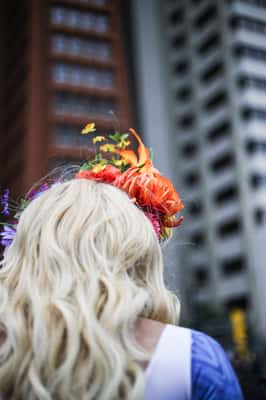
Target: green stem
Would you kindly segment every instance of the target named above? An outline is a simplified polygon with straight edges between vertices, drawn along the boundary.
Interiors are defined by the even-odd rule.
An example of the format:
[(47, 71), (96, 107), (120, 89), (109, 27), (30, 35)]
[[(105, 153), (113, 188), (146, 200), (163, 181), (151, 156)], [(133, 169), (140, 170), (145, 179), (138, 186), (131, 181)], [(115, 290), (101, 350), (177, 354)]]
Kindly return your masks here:
[(9, 227), (14, 227), (14, 225), (13, 224), (0, 222), (0, 225), (11, 226)]

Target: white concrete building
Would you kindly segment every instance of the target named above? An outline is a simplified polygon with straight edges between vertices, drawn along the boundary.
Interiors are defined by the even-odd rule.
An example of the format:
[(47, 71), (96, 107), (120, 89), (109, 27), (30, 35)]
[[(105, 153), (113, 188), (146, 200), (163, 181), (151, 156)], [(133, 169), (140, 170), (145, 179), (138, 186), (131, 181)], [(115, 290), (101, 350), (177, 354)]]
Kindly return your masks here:
[(175, 180), (186, 205), (186, 221), (177, 239), (180, 245), (171, 247), (170, 266), (173, 286), (173, 271), (175, 271), (174, 283), (180, 291), (187, 315), (191, 312), (190, 305), (201, 304), (222, 305), (229, 309), (236, 306), (246, 310), (253, 333), (257, 336), (266, 338), (266, 127), (266, 0), (133, 0), (132, 13), (135, 40), (134, 49), (137, 75), (140, 80), (138, 92), (144, 135), (154, 149), (158, 166)]

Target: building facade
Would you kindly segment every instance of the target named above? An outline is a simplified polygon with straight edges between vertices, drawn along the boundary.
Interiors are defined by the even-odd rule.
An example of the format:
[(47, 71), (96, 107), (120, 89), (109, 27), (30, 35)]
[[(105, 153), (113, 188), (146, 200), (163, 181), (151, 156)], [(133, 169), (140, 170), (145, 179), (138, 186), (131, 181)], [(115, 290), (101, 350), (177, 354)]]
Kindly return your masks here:
[(74, 162), (86, 156), (86, 144), (78, 132), (87, 121), (95, 121), (99, 132), (115, 128), (126, 129), (132, 124), (132, 108), (121, 15), (122, 6), (126, 9), (132, 32), (130, 44), (132, 56), (130, 62), (135, 79), (135, 96), (140, 126), (146, 142), (153, 148), (156, 166), (174, 181), (185, 203), (185, 222), (167, 248), (167, 281), (181, 299), (183, 320), (194, 320), (198, 307), (223, 307), (229, 311), (234, 308), (241, 308), (247, 314), (251, 330), (255, 337), (265, 337), (266, 271), (265, 263), (266, 223), (266, 102), (266, 0), (133, 0), (127, 4), (115, 0), (29, 0), (16, 3), (3, 2), (0, 7), (1, 52), (4, 56), (0, 67), (1, 91), (0, 95), (1, 163), (1, 186), (12, 188), (13, 195), (20, 194), (27, 189), (50, 168), (68, 161)]
[[(186, 218), (175, 254), (178, 271), (176, 275), (176, 283), (186, 306), (187, 318), (199, 307), (225, 308), (229, 312), (236, 307), (244, 310), (248, 318), (251, 333), (256, 337), (266, 338), (265, 306), (266, 302), (266, 218), (266, 53), (266, 0), (235, 0), (230, 1), (208, 0), (153, 1), (133, 2), (133, 13), (139, 34), (136, 51), (139, 56), (139, 68), (149, 74), (149, 83), (143, 81), (142, 92), (153, 105), (153, 111), (143, 113), (142, 119), (154, 148), (161, 142), (164, 163), (174, 167), (176, 182), (186, 206)], [(159, 115), (165, 125), (155, 129), (151, 121), (158, 120), (155, 109), (162, 100), (164, 104)], [(145, 31), (145, 22), (151, 18), (156, 40), (152, 43)], [(145, 61), (144, 53), (150, 55), (150, 63), (147, 57)]]
[(128, 129), (131, 124), (130, 94), (128, 88), (128, 78), (120, 12), (120, 2), (107, 0), (61, 0), (55, 1), (37, 0), (20, 2), (2, 2), (1, 7), (1, 51), (2, 57), (0, 78), (1, 82), (1, 99), (2, 103), (0, 119), (1, 133), (1, 160), (3, 164), (1, 171), (1, 186), (11, 188), (13, 194), (20, 194), (27, 189), (50, 169), (66, 162), (74, 162), (86, 158), (86, 139), (80, 136), (81, 129), (88, 121), (95, 121), (98, 133), (113, 129)]

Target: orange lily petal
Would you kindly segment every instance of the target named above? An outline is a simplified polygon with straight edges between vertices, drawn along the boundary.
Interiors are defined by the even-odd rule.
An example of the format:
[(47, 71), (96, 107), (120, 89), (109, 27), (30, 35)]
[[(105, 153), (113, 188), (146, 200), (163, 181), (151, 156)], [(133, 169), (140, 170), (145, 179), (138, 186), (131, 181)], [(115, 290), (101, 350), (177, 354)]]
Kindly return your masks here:
[(138, 158), (139, 156), (138, 164), (145, 164), (149, 158), (149, 149), (145, 147), (140, 137), (137, 133), (133, 128), (130, 128), (129, 130), (139, 143), (138, 150)]
[(134, 152), (135, 151), (129, 150), (120, 150), (119, 152), (122, 158), (128, 163), (132, 165), (137, 165), (138, 163), (138, 161), (136, 156)]

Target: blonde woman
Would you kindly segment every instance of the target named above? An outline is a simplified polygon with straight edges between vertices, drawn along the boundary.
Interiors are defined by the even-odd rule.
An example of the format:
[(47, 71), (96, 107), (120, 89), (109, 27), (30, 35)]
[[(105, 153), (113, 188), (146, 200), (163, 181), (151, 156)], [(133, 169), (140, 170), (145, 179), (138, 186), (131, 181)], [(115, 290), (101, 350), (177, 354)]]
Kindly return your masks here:
[[(166, 289), (163, 280), (163, 264), (159, 241), (170, 235), (171, 229), (181, 223), (173, 214), (182, 208), (182, 204), (170, 181), (161, 176), (141, 150), (141, 143), (136, 166), (130, 158), (133, 154), (121, 152), (112, 165), (108, 160), (99, 166), (99, 156), (94, 164), (86, 162), (70, 179), (62, 178), (54, 184), (45, 183), (36, 191), (32, 191), (24, 200), (11, 225), (6, 223), (1, 242), (6, 246), (0, 274), (0, 390), (2, 399), (27, 400), (90, 400), (139, 399), (152, 400), (243, 399), (237, 381), (223, 350), (214, 340), (201, 333), (178, 327), (179, 303), (175, 296)], [(7, 192), (3, 204), (7, 213)], [(129, 166), (122, 169), (121, 164)]]

